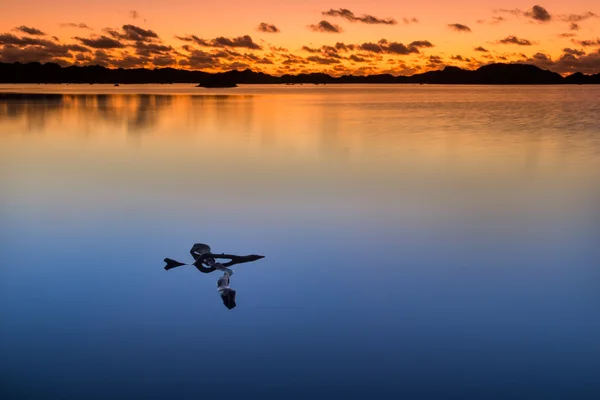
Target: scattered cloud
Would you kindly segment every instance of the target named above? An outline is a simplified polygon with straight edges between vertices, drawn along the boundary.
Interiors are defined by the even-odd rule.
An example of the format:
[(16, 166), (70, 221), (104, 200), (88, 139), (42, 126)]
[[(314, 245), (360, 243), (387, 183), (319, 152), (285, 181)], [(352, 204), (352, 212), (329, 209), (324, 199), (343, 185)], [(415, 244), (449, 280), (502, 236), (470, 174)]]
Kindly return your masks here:
[(526, 39), (522, 39), (512, 35), (498, 41), (498, 43), (503, 44), (514, 44), (522, 46), (528, 46), (532, 45), (532, 42)]
[(266, 33), (279, 33), (280, 31), (275, 25), (262, 22), (259, 25), (257, 28), (258, 31)]
[(577, 43), (585, 47), (587, 47), (600, 46), (600, 38), (595, 38), (597, 39), (585, 40), (575, 40), (572, 42)]
[(414, 18), (403, 18), (403, 22), (408, 25), (408, 24), (419, 23), (419, 20), (417, 18), (413, 17)]
[(560, 15), (559, 17), (561, 21), (568, 22), (579, 22), (592, 18), (598, 18), (598, 15), (590, 11), (587, 12), (582, 14), (574, 14)]
[(110, 49), (123, 48), (126, 46), (117, 40), (110, 38), (103, 35), (95, 38), (91, 38), (73, 37), (82, 43), (87, 46), (97, 49)]
[(448, 24), (448, 27), (459, 32), (471, 32), (471, 29), (467, 26), (462, 24), (456, 23), (452, 24)]
[(573, 22), (571, 22), (569, 26), (569, 29), (573, 31), (581, 29), (580, 28), (580, 27), (577, 23)]
[(474, 51), (487, 53), (490, 51), (481, 46), (479, 46), (474, 48)]
[(188, 42), (193, 42), (201, 46), (208, 47), (221, 47), (244, 48), (259, 50), (263, 49), (261, 46), (254, 42), (250, 35), (246, 35), (233, 38), (219, 37), (209, 40), (202, 39), (194, 35), (189, 35), (187, 36), (176, 36), (177, 39)]
[(130, 18), (135, 19), (136, 19), (140, 18), (140, 14), (136, 10), (132, 10), (128, 12), (130, 13), (129, 14)]
[(548, 11), (543, 7), (538, 5), (534, 5), (531, 10), (525, 12), (524, 15), (530, 18), (540, 22), (546, 22), (551, 21), (552, 17)]
[(563, 53), (578, 56), (582, 56), (586, 54), (585, 51), (581, 50), (574, 49), (570, 48), (564, 48), (563, 51)]
[(311, 30), (316, 32), (335, 33), (341, 33), (343, 29), (339, 26), (334, 24), (329, 23), (328, 21), (322, 20), (317, 24), (313, 24), (308, 26)]
[(23, 25), (18, 27), (14, 28), (15, 31), (18, 31), (29, 35), (38, 36), (42, 36), (46, 35), (45, 33), (38, 29), (37, 28), (29, 27)]
[(84, 23), (61, 23), (60, 26), (64, 28), (69, 27), (74, 28), (85, 29), (89, 29), (87, 30), (93, 29)]
[(398, 24), (396, 20), (392, 18), (379, 18), (371, 15), (365, 14), (360, 16), (356, 16), (353, 12), (347, 9), (339, 8), (341, 9), (331, 9), (327, 11), (323, 11), (321, 15), (327, 16), (344, 18), (351, 22), (359, 22), (367, 24), (376, 24), (393, 25)]
[(338, 64), (341, 62), (337, 59), (333, 58), (326, 58), (318, 56), (311, 56), (306, 58), (306, 60), (312, 62), (323, 65)]

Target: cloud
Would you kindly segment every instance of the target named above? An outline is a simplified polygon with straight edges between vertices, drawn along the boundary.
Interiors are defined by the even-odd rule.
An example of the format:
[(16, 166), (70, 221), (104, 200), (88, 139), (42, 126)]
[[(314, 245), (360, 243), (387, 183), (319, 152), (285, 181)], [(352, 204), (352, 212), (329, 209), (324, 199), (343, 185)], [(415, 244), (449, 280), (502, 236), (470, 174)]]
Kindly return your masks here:
[(257, 28), (258, 31), (266, 33), (279, 33), (280, 31), (275, 25), (262, 22), (259, 25)]
[(59, 58), (72, 58), (72, 55), (65, 48), (57, 52), (42, 46), (28, 46), (23, 48), (10, 44), (3, 46), (0, 50), (0, 62), (12, 63), (17, 62), (25, 63), (30, 62), (46, 62), (51, 61), (61, 63), (64, 63)]
[(414, 18), (403, 18), (403, 22), (408, 25), (409, 24), (415, 23), (419, 23), (419, 21), (418, 19), (413, 17)]
[(135, 10), (131, 10), (130, 12), (129, 10), (129, 15), (132, 19), (136, 19), (140, 18), (140, 14)]
[(163, 55), (173, 50), (172, 46), (161, 45), (163, 44), (150, 43), (139, 41), (134, 44), (136, 50), (136, 54), (139, 55), (149, 57), (152, 55)]
[(91, 27), (90, 27), (84, 23), (61, 23), (60, 26), (64, 28), (67, 27), (77, 28), (82, 29), (91, 29)]
[(551, 20), (552, 18), (550, 14), (544, 7), (538, 5), (534, 5), (531, 10), (525, 12), (524, 15), (537, 21), (542, 22), (547, 22)]
[(434, 45), (428, 41), (414, 41), (407, 45), (397, 42), (390, 42), (385, 39), (381, 39), (378, 43), (367, 42), (354, 47), (365, 51), (375, 53), (382, 53), (402, 55), (415, 54), (420, 54), (419, 48), (425, 48), (434, 47)]
[(486, 49), (481, 46), (479, 46), (474, 48), (474, 51), (480, 52), (484, 52), (486, 53), (490, 51)]
[(206, 40), (198, 37), (194, 35), (189, 35), (187, 36), (176, 36), (177, 39), (188, 42), (193, 42), (201, 46), (208, 47), (221, 47), (244, 48), (259, 50), (263, 49), (261, 46), (254, 42), (252, 38), (248, 35), (241, 36), (233, 38), (218, 37), (210, 40)]
[(340, 61), (334, 58), (326, 58), (318, 56), (311, 56), (306, 58), (307, 61), (315, 62), (315, 63), (323, 65), (338, 64), (340, 63)]
[(471, 32), (471, 29), (467, 26), (462, 24), (456, 23), (452, 24), (448, 24), (449, 27), (459, 32)]
[(142, 41), (150, 39), (156, 39), (159, 37), (157, 33), (151, 30), (147, 30), (130, 24), (127, 24), (122, 26), (124, 33), (123, 38), (129, 40)]
[(528, 46), (532, 45), (532, 42), (526, 39), (522, 39), (517, 37), (513, 35), (512, 35), (498, 41), (498, 43), (503, 44), (514, 44), (522, 46)]
[(141, 67), (148, 63), (149, 59), (145, 57), (135, 57), (131, 55), (126, 55), (122, 58), (112, 59), (109, 63), (118, 68), (122, 68), (126, 69), (131, 68)]
[(352, 61), (357, 62), (367, 62), (368, 60), (366, 59), (353, 54), (348, 58)]
[(137, 26), (128, 24), (122, 26), (122, 32), (109, 28), (102, 29), (104, 32), (116, 39), (121, 39), (131, 41), (151, 41), (159, 38), (158, 34), (151, 30), (147, 30)]
[(600, 70), (600, 49), (597, 50), (589, 54), (585, 54), (584, 52), (568, 48), (564, 48), (561, 56), (554, 60), (542, 53), (537, 53), (532, 57), (526, 59), (526, 62), (563, 74), (568, 73), (579, 72), (591, 74), (596, 73)]
[(424, 48), (430, 48), (435, 46), (430, 42), (425, 40), (423, 41), (414, 41), (409, 44), (409, 47)]
[(346, 44), (341, 42), (337, 42), (335, 45), (336, 50), (349, 51), (353, 50), (357, 47), (355, 45), (351, 44)]
[(38, 29), (31, 27), (23, 26), (15, 27), (14, 30), (19, 31), (26, 34), (31, 35), (37, 36), (37, 35), (41, 36), (46, 35), (45, 33)]
[(232, 38), (218, 37), (212, 40), (213, 46), (216, 47), (234, 47), (253, 49), (261, 49), (261, 46), (255, 43), (249, 35), (239, 36), (241, 37)]
[(341, 33), (343, 29), (339, 26), (334, 24), (329, 23), (328, 21), (322, 20), (317, 24), (313, 24), (308, 26), (311, 30), (316, 32), (335, 33)]
[(336, 10), (335, 9), (331, 9), (327, 11), (323, 11), (321, 15), (327, 16), (344, 18), (351, 22), (359, 22), (367, 24), (377, 24), (394, 25), (398, 22), (392, 18), (379, 18), (371, 15), (365, 14), (360, 16), (356, 16), (353, 12), (347, 9), (340, 8)]
[(574, 49), (568, 48), (564, 48), (563, 51), (563, 53), (578, 56), (582, 56), (586, 54), (585, 51), (581, 50)]
[(583, 46), (587, 47), (600, 46), (600, 39), (598, 38), (594, 39), (588, 40), (575, 40), (574, 43), (577, 43)]
[(175, 64), (176, 63), (176, 59), (170, 55), (158, 55), (151, 59), (152, 64), (158, 67), (164, 67)]
[(561, 21), (568, 22), (579, 22), (592, 18), (598, 18), (598, 15), (590, 11), (587, 12), (582, 14), (574, 14), (560, 15), (559, 17)]
[(563, 38), (571, 38), (577, 36), (576, 34), (572, 33), (562, 33), (557, 35), (560, 37)]
[(79, 41), (85, 45), (97, 49), (110, 49), (123, 48), (126, 46), (117, 40), (102, 35), (102, 36), (95, 38), (89, 38), (75, 37), (73, 38)]
[(468, 58), (464, 58), (460, 55), (455, 55), (457, 56), (451, 56), (451, 59), (454, 60), (464, 62), (468, 62), (472, 61)]
[(580, 27), (577, 23), (573, 22), (571, 22), (569, 28), (571, 30), (579, 30), (580, 28)]

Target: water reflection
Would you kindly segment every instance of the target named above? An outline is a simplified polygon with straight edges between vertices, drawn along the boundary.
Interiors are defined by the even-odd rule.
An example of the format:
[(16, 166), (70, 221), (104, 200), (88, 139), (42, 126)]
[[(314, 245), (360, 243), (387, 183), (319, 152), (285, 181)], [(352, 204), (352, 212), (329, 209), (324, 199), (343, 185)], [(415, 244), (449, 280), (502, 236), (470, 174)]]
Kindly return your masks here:
[[(427, 87), (345, 86), (309, 88), (239, 87), (232, 96), (198, 96), (196, 91), (133, 94), (108, 92), (133, 88), (121, 86), (101, 95), (86, 93), (31, 97), (0, 96), (0, 257), (6, 266), (0, 269), (0, 346), (0, 374), (13, 389), (33, 398), (109, 398), (117, 392), (128, 398), (179, 398), (216, 396), (222, 379), (234, 397), (262, 397), (280, 388), (279, 398), (342, 397), (402, 396), (419, 399), (427, 387), (431, 398), (574, 398), (598, 388), (599, 287), (600, 187), (600, 87)], [(236, 269), (231, 281), (245, 296), (233, 313), (225, 312), (215, 293), (215, 281), (184, 266), (166, 274), (156, 263), (172, 250), (199, 237), (205, 238), (213, 247), (269, 255), (255, 267)], [(213, 346), (197, 339), (216, 329), (227, 346)], [(229, 273), (203, 263), (223, 280), (216, 286), (227, 293)], [(223, 374), (199, 374), (208, 361)], [(238, 300), (226, 295), (225, 307)]]

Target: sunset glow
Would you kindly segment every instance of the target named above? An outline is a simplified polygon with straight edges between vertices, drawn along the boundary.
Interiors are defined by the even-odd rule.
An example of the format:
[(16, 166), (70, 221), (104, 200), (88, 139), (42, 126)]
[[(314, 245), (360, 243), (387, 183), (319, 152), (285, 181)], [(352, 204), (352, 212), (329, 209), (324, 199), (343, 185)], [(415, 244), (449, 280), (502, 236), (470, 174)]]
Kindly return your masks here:
[(471, 69), (493, 62), (515, 62), (528, 63), (563, 74), (578, 71), (586, 73), (600, 73), (600, 10), (595, 0), (570, 2), (551, 0), (538, 4), (512, 0), (494, 3), (465, 0), (453, 3), (437, 0), (427, 0), (412, 4), (387, 1), (322, 1), (286, 2), (271, 0), (244, 1), (236, 0), (220, 3), (179, 0), (165, 1), (112, 0), (92, 1), (57, 0), (52, 2), (40, 0), (11, 0), (0, 3), (0, 62), (55, 62), (61, 65), (99, 65), (115, 68), (158, 68), (169, 67), (213, 72), (247, 68), (276, 75), (307, 72), (325, 72), (333, 75), (389, 73), (396, 75), (408, 75), (450, 65)]

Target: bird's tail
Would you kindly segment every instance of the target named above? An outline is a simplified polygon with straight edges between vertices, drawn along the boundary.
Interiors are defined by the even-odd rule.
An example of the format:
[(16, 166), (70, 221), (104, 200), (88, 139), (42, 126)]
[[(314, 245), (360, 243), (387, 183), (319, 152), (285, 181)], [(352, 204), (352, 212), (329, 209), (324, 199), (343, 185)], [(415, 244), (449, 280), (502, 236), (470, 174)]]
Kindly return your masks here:
[(163, 268), (166, 270), (170, 270), (170, 269), (185, 265), (189, 265), (188, 264), (182, 263), (175, 260), (169, 258), (165, 258), (164, 261), (166, 264), (167, 265)]

